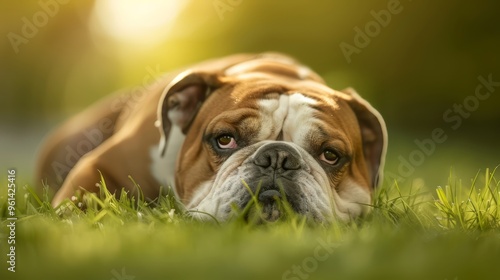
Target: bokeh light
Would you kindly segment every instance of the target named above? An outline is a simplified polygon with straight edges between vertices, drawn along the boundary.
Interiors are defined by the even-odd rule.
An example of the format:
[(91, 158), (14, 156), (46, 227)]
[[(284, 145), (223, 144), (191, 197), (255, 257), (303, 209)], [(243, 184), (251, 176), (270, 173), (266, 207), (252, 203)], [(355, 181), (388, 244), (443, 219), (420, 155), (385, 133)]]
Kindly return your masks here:
[(96, 0), (89, 22), (90, 29), (93, 35), (100, 40), (104, 36), (108, 36), (117, 41), (117, 43), (126, 45), (132, 45), (136, 47), (152, 47), (157, 45), (166, 39), (173, 24), (176, 19), (188, 2), (187, 0), (171, 0), (167, 1), (157, 0)]

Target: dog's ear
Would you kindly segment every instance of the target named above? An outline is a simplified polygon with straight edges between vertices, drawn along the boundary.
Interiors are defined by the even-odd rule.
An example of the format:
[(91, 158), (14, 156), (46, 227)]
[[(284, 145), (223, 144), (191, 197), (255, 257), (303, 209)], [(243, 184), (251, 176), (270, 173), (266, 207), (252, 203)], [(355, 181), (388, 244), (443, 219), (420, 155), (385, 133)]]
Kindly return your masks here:
[(347, 88), (341, 91), (349, 96), (347, 100), (350, 106), (356, 115), (360, 127), (363, 145), (363, 150), (368, 169), (371, 176), (373, 188), (377, 186), (382, 182), (383, 170), (384, 165), (388, 139), (385, 122), (380, 113), (375, 109), (352, 88)]
[(167, 86), (163, 92), (159, 104), (157, 114), (158, 116), (156, 126), (159, 127), (161, 136), (160, 143), (160, 155), (164, 155), (169, 134), (172, 125), (178, 126), (185, 135), (193, 120), (202, 104), (213, 89), (218, 83), (216, 75), (207, 73), (195, 72), (187, 70), (175, 77)]

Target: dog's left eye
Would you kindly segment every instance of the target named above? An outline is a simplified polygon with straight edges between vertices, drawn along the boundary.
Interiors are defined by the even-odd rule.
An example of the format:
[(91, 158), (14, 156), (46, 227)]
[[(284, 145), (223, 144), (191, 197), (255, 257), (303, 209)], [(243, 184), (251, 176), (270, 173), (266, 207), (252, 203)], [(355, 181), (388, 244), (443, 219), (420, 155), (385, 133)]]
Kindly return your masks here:
[(223, 135), (217, 138), (217, 144), (219, 148), (224, 149), (232, 149), (237, 148), (237, 144), (235, 139), (233, 136), (229, 135)]
[(340, 157), (335, 151), (329, 149), (325, 149), (327, 150), (324, 150), (320, 157), (321, 160), (331, 165), (335, 165), (339, 161)]

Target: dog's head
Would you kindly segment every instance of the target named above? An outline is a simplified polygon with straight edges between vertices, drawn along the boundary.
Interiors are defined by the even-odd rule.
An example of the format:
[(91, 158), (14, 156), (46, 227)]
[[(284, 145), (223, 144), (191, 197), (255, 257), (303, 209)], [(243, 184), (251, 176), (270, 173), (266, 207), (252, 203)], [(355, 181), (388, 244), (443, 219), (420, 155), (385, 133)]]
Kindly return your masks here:
[(305, 67), (285, 57), (261, 57), (232, 66), (222, 71), (212, 71), (205, 69), (190, 69), (177, 76), (166, 89), (158, 110), (162, 140), (167, 140), (171, 130), (175, 127), (186, 136), (176, 162), (175, 179), (176, 190), (181, 199), (189, 208), (208, 213), (222, 220), (229, 218), (234, 207), (242, 209), (253, 199), (258, 201), (263, 210), (263, 219), (275, 220), (283, 214), (277, 199), (286, 200), (295, 212), (317, 221), (328, 221), (336, 217), (345, 220), (361, 215), (371, 201), (371, 192), (380, 180), (387, 142), (385, 124), (380, 114), (353, 90), (336, 91), (326, 86), (320, 77)]

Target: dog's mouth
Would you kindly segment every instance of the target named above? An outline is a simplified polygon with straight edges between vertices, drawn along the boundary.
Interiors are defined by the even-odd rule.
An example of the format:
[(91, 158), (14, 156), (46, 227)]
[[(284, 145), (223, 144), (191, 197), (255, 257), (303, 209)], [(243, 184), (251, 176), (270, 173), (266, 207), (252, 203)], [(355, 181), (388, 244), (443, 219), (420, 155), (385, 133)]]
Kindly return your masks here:
[(299, 214), (293, 209), (292, 205), (283, 193), (273, 189), (269, 190), (266, 190), (249, 199), (243, 212), (243, 217), (245, 221), (258, 224), (265, 223), (272, 223), (289, 218), (291, 213)]
[(275, 190), (267, 190), (262, 192), (258, 195), (258, 199), (261, 206), (261, 217), (263, 220), (273, 222), (277, 220), (282, 216), (283, 212), (282, 201), (281, 202), (282, 197), (281, 193)]

